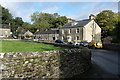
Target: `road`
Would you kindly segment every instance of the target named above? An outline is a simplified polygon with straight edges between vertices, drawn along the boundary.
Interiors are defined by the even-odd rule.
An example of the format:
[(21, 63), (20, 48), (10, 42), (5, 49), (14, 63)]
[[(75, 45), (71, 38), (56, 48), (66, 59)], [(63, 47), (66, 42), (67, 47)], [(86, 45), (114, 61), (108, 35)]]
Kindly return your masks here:
[(98, 49), (93, 49), (91, 50), (92, 54), (92, 59), (91, 57), (92, 61), (92, 64), (90, 69), (84, 74), (80, 77), (79, 75), (75, 76), (75, 78), (86, 78), (90, 79), (93, 78), (97, 80), (99, 78), (103, 78), (99, 80), (109, 80), (111, 79), (120, 80), (119, 76), (120, 78), (120, 52), (106, 50)]

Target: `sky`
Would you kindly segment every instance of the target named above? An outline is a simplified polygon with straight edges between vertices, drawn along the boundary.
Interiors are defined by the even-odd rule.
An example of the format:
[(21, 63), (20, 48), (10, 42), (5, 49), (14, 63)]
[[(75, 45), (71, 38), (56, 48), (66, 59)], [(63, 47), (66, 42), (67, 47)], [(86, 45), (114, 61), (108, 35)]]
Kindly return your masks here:
[(94, 2), (86, 2), (88, 1), (84, 2), (80, 1), (80, 2), (54, 2), (50, 1), (52, 2), (45, 2), (41, 1), (43, 2), (38, 1), (34, 2), (36, 1), (32, 2), (29, 1), (25, 2), (20, 1), (16, 2), (18, 1), (14, 2), (16, 1), (10, 2), (2, 2), (1, 0), (0, 5), (1, 5), (6, 8), (9, 9), (10, 13), (14, 16), (12, 17), (22, 17), (23, 21), (26, 22), (32, 23), (31, 20), (30, 15), (35, 12), (43, 12), (53, 14), (53, 13), (57, 13), (62, 16), (68, 16), (66, 17), (71, 18), (77, 20), (87, 19), (88, 18), (90, 14), (94, 14), (95, 15), (99, 13), (104, 10), (111, 10), (115, 12), (118, 12), (118, 2), (103, 2), (105, 1), (96, 2), (92, 1)]

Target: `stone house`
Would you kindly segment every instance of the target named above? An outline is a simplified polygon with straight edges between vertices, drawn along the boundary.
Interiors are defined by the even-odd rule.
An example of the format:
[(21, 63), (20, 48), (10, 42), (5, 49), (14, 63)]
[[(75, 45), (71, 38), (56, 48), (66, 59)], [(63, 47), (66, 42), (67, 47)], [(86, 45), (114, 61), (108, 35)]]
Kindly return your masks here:
[(67, 18), (67, 22), (70, 23), (68, 22), (76, 21), (70, 18)]
[(0, 24), (0, 37), (9, 37), (11, 34), (10, 26), (6, 24)]
[(69, 42), (74, 41), (83, 41), (84, 40), (90, 42), (93, 40), (101, 40), (101, 29), (95, 21), (94, 18), (95, 20), (95, 16), (94, 15), (90, 15), (89, 18), (89, 19), (82, 20), (78, 21), (73, 21), (66, 24), (62, 26), (59, 30), (59, 39), (61, 40), (65, 40)]
[(112, 36), (108, 36), (108, 37), (103, 38), (103, 44), (111, 44), (112, 40), (116, 37)]
[(50, 29), (52, 30), (42, 31), (38, 31), (34, 33), (35, 39), (44, 40), (55, 40), (59, 39), (59, 30), (57, 29)]
[(23, 29), (18, 35), (19, 38), (22, 39), (32, 39), (33, 35), (33, 33), (28, 30)]

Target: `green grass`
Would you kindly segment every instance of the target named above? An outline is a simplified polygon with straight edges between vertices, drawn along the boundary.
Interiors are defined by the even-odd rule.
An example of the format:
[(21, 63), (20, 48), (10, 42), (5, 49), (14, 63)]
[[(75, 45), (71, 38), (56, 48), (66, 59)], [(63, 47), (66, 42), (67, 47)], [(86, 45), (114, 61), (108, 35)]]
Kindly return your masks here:
[(2, 44), (2, 51), (0, 51), (1, 52), (30, 52), (41, 51), (45, 51), (54, 50), (63, 49), (65, 48), (58, 47), (51, 45), (44, 44), (40, 43), (30, 42), (16, 41), (2, 41), (2, 43), (1, 42), (1, 40), (0, 42), (1, 44), (0, 45)]

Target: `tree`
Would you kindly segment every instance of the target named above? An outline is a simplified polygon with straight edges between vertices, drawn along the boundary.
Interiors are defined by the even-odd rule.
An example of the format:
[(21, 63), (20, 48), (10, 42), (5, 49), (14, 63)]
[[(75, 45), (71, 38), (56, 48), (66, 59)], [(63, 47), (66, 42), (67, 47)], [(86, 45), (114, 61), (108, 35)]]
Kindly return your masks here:
[(53, 27), (57, 27), (55, 28), (60, 27), (61, 27), (65, 24), (67, 23), (67, 17), (66, 16), (63, 16), (56, 18), (55, 26)]
[(45, 31), (43, 30), (48, 30), (50, 25), (47, 21), (41, 21), (38, 23), (34, 23), (33, 26), (34, 30)]
[[(48, 28), (49, 26), (49, 28), (53, 27), (53, 23), (55, 19), (55, 18), (52, 14), (46, 13), (39, 12), (41, 13), (37, 12), (36, 12), (31, 15), (31, 19), (34, 23), (38, 25), (39, 24), (41, 24), (37, 27), (39, 28), (42, 27), (41, 28), (45, 29), (43, 28)], [(47, 26), (46, 27), (46, 25), (47, 25)], [(39, 26), (40, 26), (40, 27), (39, 27)]]
[(13, 18), (11, 14), (10, 12), (9, 14), (9, 10), (5, 8), (0, 5), (0, 9), (2, 9), (2, 24), (9, 24)]
[(52, 15), (56, 18), (60, 17), (61, 16), (57, 13), (55, 13)]
[(47, 29), (60, 27), (67, 23), (67, 17), (65, 16), (61, 16), (57, 14), (59, 13), (50, 14), (48, 13), (36, 12), (31, 15), (31, 19), (34, 23), (34, 28), (38, 28), (40, 30), (46, 30)]
[(22, 26), (23, 22), (24, 23), (21, 17), (16, 17), (14, 20), (16, 24), (16, 25), (21, 26)]
[(6, 24), (9, 25), (10, 23), (11, 30), (13, 33), (14, 35), (16, 33), (16, 29), (19, 27), (21, 27), (24, 22), (23, 21), (21, 17), (19, 17), (13, 18), (12, 14), (10, 13), (8, 9), (5, 8), (0, 5), (0, 9), (2, 9), (2, 16), (0, 13), (0, 15), (2, 19), (2, 24)]
[(27, 29), (25, 30), (30, 30), (32, 27), (32, 25), (26, 22), (24, 22), (22, 26), (22, 28)]
[(115, 31), (115, 38), (113, 40), (114, 43), (120, 43), (120, 20), (116, 25), (116, 27), (114, 31)]
[(10, 23), (11, 25), (11, 31), (14, 33), (16, 33), (16, 31), (18, 27), (22, 27), (23, 23), (24, 23), (21, 17), (15, 17), (15, 19), (12, 19)]
[(102, 30), (102, 38), (104, 38), (108, 36), (112, 36), (114, 34), (113, 31), (115, 28), (115, 26), (117, 22), (117, 14), (113, 12), (110, 10), (105, 10), (103, 11), (98, 14), (97, 13), (96, 20), (96, 21), (101, 28)]

